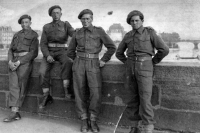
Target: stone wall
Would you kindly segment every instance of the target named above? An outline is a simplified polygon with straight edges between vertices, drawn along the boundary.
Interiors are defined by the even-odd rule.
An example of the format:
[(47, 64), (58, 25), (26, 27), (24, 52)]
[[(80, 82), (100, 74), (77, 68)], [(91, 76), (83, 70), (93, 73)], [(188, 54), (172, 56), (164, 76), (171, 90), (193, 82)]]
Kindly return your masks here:
[[(155, 126), (158, 129), (177, 131), (190, 132), (200, 132), (200, 87), (200, 67), (199, 63), (188, 64), (186, 63), (161, 63), (155, 67), (153, 91), (152, 100), (152, 105), (154, 106), (155, 114), (155, 118), (157, 122)], [(74, 119), (78, 119), (75, 110), (74, 100), (64, 100), (64, 91), (62, 87), (62, 82), (59, 77), (60, 63), (55, 63), (51, 72), (50, 71), (51, 81), (51, 93), (54, 98), (54, 103), (49, 106), (44, 110), (38, 110), (38, 104), (40, 103), (42, 96), (42, 91), (39, 85), (38, 71), (40, 64), (40, 60), (35, 60), (34, 64), (34, 68), (31, 76), (26, 98), (23, 106), (22, 111), (57, 117)], [(124, 75), (125, 69), (123, 64), (119, 62), (108, 62), (104, 68), (102, 68), (103, 86), (102, 92), (103, 96), (102, 101), (102, 106), (100, 116), (100, 123), (115, 125), (120, 115), (125, 107), (124, 101), (127, 100), (126, 96), (128, 92), (125, 89), (123, 84), (124, 80)], [(0, 61), (0, 108), (7, 108), (9, 90), (8, 85), (8, 67), (6, 61)], [(128, 126), (133, 124), (125, 118), (122, 118), (120, 125), (124, 125)]]

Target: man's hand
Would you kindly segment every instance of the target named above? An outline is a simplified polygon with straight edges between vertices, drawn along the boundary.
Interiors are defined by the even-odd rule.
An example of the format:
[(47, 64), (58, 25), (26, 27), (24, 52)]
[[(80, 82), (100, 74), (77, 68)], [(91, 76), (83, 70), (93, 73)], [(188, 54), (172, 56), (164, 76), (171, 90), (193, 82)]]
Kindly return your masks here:
[(105, 64), (105, 62), (101, 60), (100, 61), (100, 67), (103, 67)]
[(51, 63), (55, 61), (52, 56), (49, 55), (47, 58), (47, 60), (50, 64)]
[(14, 63), (14, 67), (12, 71), (14, 71), (19, 67), (20, 63), (19, 59), (18, 61)]
[(14, 62), (13, 62), (10, 60), (8, 64), (10, 69), (13, 71), (13, 70), (15, 67)]

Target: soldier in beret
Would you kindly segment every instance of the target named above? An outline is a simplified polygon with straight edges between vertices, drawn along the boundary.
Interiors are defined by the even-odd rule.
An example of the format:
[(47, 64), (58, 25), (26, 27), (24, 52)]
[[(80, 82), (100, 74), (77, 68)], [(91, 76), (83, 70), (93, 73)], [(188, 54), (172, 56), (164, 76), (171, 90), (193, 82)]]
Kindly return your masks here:
[[(126, 69), (125, 82), (125, 88), (131, 93), (128, 93), (127, 98), (129, 95), (129, 100), (127, 104), (127, 107), (124, 114), (128, 116), (130, 119), (138, 122), (138, 126), (131, 129), (130, 133), (135, 133), (138, 131), (144, 133), (152, 133), (154, 126), (155, 121), (154, 118), (154, 114), (151, 102), (152, 90), (152, 83), (153, 69), (154, 65), (158, 63), (168, 54), (169, 50), (167, 46), (160, 37), (156, 35), (155, 31), (151, 28), (143, 27), (144, 17), (140, 11), (134, 10), (128, 14), (127, 19), (127, 23), (132, 26), (132, 30), (125, 35), (122, 41), (119, 45), (116, 53), (116, 57), (125, 64)], [(126, 56), (124, 53), (127, 49)], [(154, 49), (157, 50), (156, 54)]]
[(71, 96), (71, 95), (68, 90), (72, 73), (71, 66), (72, 68), (72, 63), (73, 63), (71, 59), (67, 57), (66, 51), (68, 46), (67, 41), (68, 43), (68, 36), (72, 37), (74, 30), (68, 21), (61, 21), (60, 19), (62, 15), (61, 10), (62, 10), (60, 6), (56, 5), (51, 7), (50, 7), (48, 12), (50, 17), (54, 20), (50, 23), (44, 25), (41, 39), (40, 44), (43, 55), (44, 56), (42, 61), (41, 64), (39, 72), (40, 74), (40, 80), (44, 95), (43, 99), (40, 105), (39, 106), (40, 109), (44, 108), (47, 104), (48, 103), (52, 103), (54, 99), (50, 96), (49, 89), (50, 85), (49, 76), (47, 76), (51, 68), (54, 61), (58, 61), (60, 62), (62, 66), (61, 73), (61, 77), (63, 81), (63, 85), (65, 93), (65, 97), (70, 100)]
[(18, 23), (21, 24), (22, 30), (21, 30), (14, 35), (8, 52), (8, 58), (9, 64), (8, 62), (9, 70), (9, 91), (10, 89), (9, 96), (9, 102), (8, 104), (11, 109), (11, 113), (8, 117), (4, 119), (4, 122), (10, 122), (21, 119), (21, 117), (19, 113), (19, 109), (22, 105), (24, 100), (27, 84), (30, 74), (32, 70), (33, 60), (37, 57), (38, 53), (38, 45), (39, 43), (38, 38), (38, 34), (30, 28), (31, 22), (31, 17), (28, 15), (24, 15), (19, 18)]
[[(101, 27), (97, 27), (92, 25), (93, 17), (93, 13), (90, 9), (82, 10), (78, 16), (83, 26), (81, 29), (77, 30), (73, 37), (68, 48), (68, 56), (74, 60), (73, 66), (72, 66), (75, 96), (75, 100), (77, 108), (77, 112), (79, 116), (82, 121), (81, 130), (83, 132), (87, 132), (90, 126), (93, 133), (99, 132), (99, 128), (96, 122), (98, 116), (101, 103), (101, 92), (102, 82), (101, 78), (100, 67), (103, 67), (107, 61), (109, 61), (111, 57), (115, 52), (116, 48), (113, 42), (110, 38)], [(107, 51), (99, 61), (99, 54), (102, 49), (103, 43), (107, 50)], [(87, 99), (86, 94), (87, 90), (89, 86), (90, 97), (89, 104), (89, 109), (87, 103)]]
[[(77, 30), (75, 34), (73, 35), (72, 39), (68, 48), (68, 56), (74, 60), (72, 68), (73, 74), (73, 81), (75, 96), (75, 100), (77, 108), (77, 112), (79, 116), (82, 121), (81, 130), (83, 132), (87, 132), (91, 126), (91, 131), (95, 133), (99, 132), (99, 128), (96, 122), (98, 116), (101, 103), (101, 92), (102, 82), (101, 78), (100, 67), (103, 67), (107, 61), (109, 61), (111, 57), (115, 52), (116, 48), (113, 42), (110, 38), (101, 27), (97, 27), (92, 25), (93, 17), (93, 13), (90, 9), (82, 10), (78, 16), (83, 26), (81, 29)], [(102, 49), (103, 43), (107, 50), (107, 51), (99, 61), (99, 54)], [(87, 99), (86, 95), (87, 89), (89, 89), (90, 95), (89, 104), (89, 108), (87, 104)]]

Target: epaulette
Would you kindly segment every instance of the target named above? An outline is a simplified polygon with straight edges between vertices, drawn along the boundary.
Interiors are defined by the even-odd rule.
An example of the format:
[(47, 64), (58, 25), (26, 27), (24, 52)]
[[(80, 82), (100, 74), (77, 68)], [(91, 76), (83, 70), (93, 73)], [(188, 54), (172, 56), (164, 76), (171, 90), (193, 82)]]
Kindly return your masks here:
[(103, 31), (103, 28), (99, 26), (93, 26), (98, 29), (102, 29)]
[(34, 34), (35, 33), (38, 37), (38, 33), (36, 31), (32, 30)]

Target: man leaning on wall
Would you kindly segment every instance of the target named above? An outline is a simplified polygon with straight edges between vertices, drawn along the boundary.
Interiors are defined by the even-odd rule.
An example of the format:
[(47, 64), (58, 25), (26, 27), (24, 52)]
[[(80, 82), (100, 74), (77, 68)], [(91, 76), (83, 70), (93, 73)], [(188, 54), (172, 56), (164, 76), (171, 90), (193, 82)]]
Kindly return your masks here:
[(67, 48), (68, 37), (73, 35), (74, 31), (72, 27), (69, 22), (65, 21), (65, 22), (60, 20), (60, 19), (62, 15), (61, 10), (62, 10), (60, 6), (57, 5), (50, 7), (48, 12), (50, 17), (52, 17), (53, 21), (49, 23), (44, 25), (40, 44), (43, 55), (44, 56), (42, 60), (39, 72), (40, 76), (40, 83), (43, 90), (43, 92), (44, 96), (42, 101), (39, 106), (40, 109), (43, 109), (48, 103), (52, 103), (53, 102), (53, 98), (50, 94), (50, 77), (48, 76), (49, 72), (55, 60), (61, 63), (61, 77), (63, 81), (63, 85), (65, 93), (65, 98), (67, 99), (71, 99), (71, 95), (69, 91), (70, 80), (72, 76), (72, 72), (71, 68), (73, 63), (71, 59), (67, 57), (67, 56), (66, 52)]
[[(169, 49), (160, 37), (156, 35), (155, 31), (151, 28), (143, 27), (144, 17), (140, 11), (134, 10), (128, 14), (127, 19), (127, 23), (132, 26), (132, 30), (125, 35), (121, 43), (120, 43), (116, 53), (116, 57), (125, 64), (126, 70), (125, 75), (126, 73), (125, 80), (125, 87), (130, 93), (129, 100), (125, 112), (131, 120), (138, 121), (137, 126), (133, 126), (129, 133), (137, 133), (138, 131), (142, 133), (152, 133), (154, 126), (155, 122), (154, 118), (154, 114), (151, 102), (152, 90), (152, 84), (153, 69), (154, 65), (158, 63), (169, 53)], [(126, 57), (124, 53), (127, 49)], [(155, 48), (157, 51), (155, 55)]]
[(27, 88), (27, 83), (32, 70), (33, 62), (33, 60), (37, 57), (38, 53), (38, 47), (39, 43), (38, 38), (38, 34), (30, 28), (31, 22), (31, 17), (28, 15), (24, 15), (19, 18), (18, 23), (21, 24), (22, 30), (21, 30), (14, 35), (8, 52), (8, 58), (9, 64), (8, 62), (9, 70), (9, 91), (10, 89), (9, 96), (9, 106), (11, 109), (11, 113), (8, 117), (4, 119), (4, 122), (10, 122), (21, 119), (21, 117), (19, 113), (19, 109), (22, 105), (23, 103)]
[[(90, 9), (82, 10), (78, 16), (83, 26), (81, 29), (77, 30), (73, 36), (68, 49), (68, 56), (74, 60), (73, 67), (72, 66), (73, 74), (73, 83), (74, 87), (75, 99), (77, 110), (79, 116), (82, 121), (81, 132), (87, 132), (90, 128), (93, 133), (99, 132), (99, 128), (97, 124), (97, 120), (100, 109), (101, 101), (101, 94), (102, 82), (101, 78), (100, 67), (103, 67), (107, 61), (109, 61), (111, 57), (115, 52), (116, 48), (113, 42), (110, 38), (101, 27), (97, 27), (92, 25), (93, 19), (93, 13)], [(99, 61), (99, 54), (102, 49), (103, 43), (107, 50), (107, 51)], [(89, 88), (90, 95), (89, 102), (89, 107), (88, 104), (87, 93), (86, 93)]]

